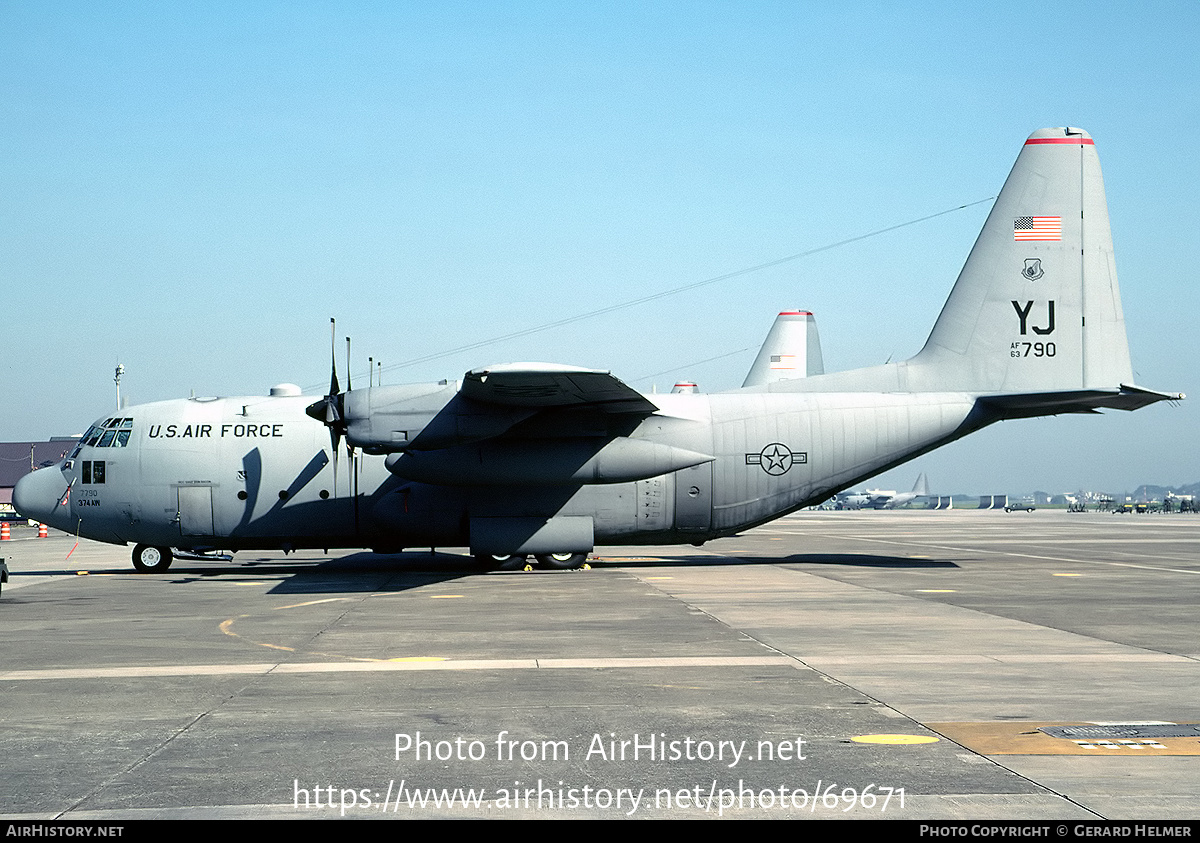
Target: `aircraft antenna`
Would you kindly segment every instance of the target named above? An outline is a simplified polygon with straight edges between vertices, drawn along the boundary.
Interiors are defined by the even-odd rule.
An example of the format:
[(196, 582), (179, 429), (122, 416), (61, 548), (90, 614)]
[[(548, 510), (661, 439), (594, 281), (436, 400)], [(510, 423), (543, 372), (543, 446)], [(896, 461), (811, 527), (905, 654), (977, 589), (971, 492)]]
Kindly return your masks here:
[(497, 343), (522, 337), (633, 307), (774, 267), (872, 238), (994, 200), (994, 195), (902, 222), (738, 270), (582, 313), (466, 344), (440, 352), (431, 353), (389, 365), (390, 371), (432, 361)]
[(120, 382), (124, 371), (124, 365), (118, 362), (116, 367), (114, 380), (116, 387), (116, 409), (121, 410)]

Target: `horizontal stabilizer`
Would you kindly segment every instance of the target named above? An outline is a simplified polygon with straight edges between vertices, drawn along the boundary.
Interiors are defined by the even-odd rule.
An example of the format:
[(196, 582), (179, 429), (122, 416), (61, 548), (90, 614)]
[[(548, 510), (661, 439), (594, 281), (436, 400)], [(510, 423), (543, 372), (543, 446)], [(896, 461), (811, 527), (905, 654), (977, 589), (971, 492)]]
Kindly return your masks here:
[(1184, 395), (1157, 392), (1123, 384), (1119, 389), (1103, 389), (985, 396), (977, 400), (980, 405), (995, 412), (1002, 418), (1021, 418), (1063, 413), (1087, 413), (1105, 409), (1136, 410), (1164, 400), (1172, 401), (1184, 399)]

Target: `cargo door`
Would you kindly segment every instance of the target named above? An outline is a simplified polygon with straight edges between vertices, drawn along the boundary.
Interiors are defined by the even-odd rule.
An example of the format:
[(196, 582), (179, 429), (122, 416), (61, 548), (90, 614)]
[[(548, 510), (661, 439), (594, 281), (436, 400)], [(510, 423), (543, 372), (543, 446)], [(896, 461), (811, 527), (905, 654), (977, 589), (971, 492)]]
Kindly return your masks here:
[(211, 486), (179, 486), (178, 491), (178, 513), (181, 536), (210, 537), (214, 535), (214, 527)]

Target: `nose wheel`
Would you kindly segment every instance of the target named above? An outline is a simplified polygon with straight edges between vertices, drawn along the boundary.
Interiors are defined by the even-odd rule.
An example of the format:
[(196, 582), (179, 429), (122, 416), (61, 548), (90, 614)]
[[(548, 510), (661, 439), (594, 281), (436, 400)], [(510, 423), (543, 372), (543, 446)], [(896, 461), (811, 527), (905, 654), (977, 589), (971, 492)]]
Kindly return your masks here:
[(140, 573), (161, 573), (169, 569), (173, 558), (170, 548), (139, 544), (133, 549), (132, 558), (134, 568)]

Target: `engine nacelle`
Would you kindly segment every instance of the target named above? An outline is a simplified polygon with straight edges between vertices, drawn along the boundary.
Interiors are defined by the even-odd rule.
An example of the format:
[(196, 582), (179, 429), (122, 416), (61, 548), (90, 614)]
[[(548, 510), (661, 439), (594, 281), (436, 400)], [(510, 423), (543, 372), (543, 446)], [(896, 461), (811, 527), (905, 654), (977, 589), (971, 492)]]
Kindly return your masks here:
[(605, 484), (637, 481), (712, 461), (715, 457), (676, 447), (642, 440), (621, 437), (607, 441), (585, 438), (550, 440), (495, 440), (431, 451), (412, 451), (388, 456), (385, 465), (394, 475), (409, 480), (439, 485), (472, 486)]

